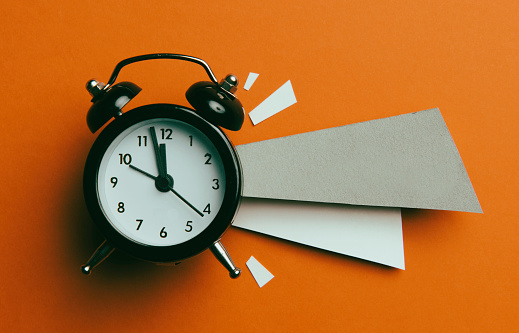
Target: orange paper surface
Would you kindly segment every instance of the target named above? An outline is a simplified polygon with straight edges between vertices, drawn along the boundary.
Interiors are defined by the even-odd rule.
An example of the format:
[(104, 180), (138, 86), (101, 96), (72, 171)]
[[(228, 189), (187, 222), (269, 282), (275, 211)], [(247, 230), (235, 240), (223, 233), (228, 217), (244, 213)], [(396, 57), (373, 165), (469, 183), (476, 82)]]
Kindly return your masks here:
[[(199, 2), (151, 1), (66, 2), (65, 1), (4, 2), (0, 5), (0, 69), (2, 84), (0, 91), (1, 221), (0, 243), (0, 332), (68, 332), (77, 330), (99, 332), (290, 332), (399, 331), (464, 332), (514, 331), (518, 326), (519, 272), (516, 263), (519, 236), (517, 124), (519, 119), (518, 3), (513, 1), (442, 2), (426, 1), (349, 1), (303, 2), (297, 1)], [(436, 107), (440, 108), (485, 214), (404, 209), (402, 213), (406, 263), (405, 272), (233, 228), (221, 239), (244, 274), (234, 281), (208, 251), (175, 267), (156, 266), (115, 253), (87, 278), (78, 269), (102, 241), (88, 216), (82, 193), (83, 164), (95, 137), (87, 129), (85, 117), (91, 102), (84, 84), (93, 77), (106, 82), (116, 63), (126, 57), (155, 52), (183, 53), (207, 60), (219, 80), (232, 71), (244, 83), (249, 72), (261, 73), (249, 92), (239, 88), (237, 95), (248, 112), (289, 79), (298, 102), (254, 127), (247, 116), (242, 131), (228, 134), (236, 145), (392, 116)], [(187, 105), (184, 94), (191, 84), (208, 78), (197, 65), (176, 61), (155, 61), (124, 68), (118, 79), (135, 82), (144, 89), (126, 108), (159, 102)], [(275, 282), (260, 290), (244, 265), (253, 254), (276, 275)]]

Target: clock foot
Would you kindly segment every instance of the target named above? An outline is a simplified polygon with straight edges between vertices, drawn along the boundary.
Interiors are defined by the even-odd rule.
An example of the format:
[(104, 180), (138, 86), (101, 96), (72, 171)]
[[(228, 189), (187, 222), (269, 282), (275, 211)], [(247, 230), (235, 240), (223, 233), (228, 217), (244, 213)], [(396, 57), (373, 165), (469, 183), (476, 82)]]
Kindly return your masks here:
[(86, 264), (81, 267), (81, 271), (86, 275), (90, 274), (92, 269), (94, 268), (107, 258), (114, 250), (114, 248), (105, 241), (104, 241), (94, 253), (91, 257)]
[(213, 254), (219, 261), (228, 271), (231, 278), (235, 278), (239, 277), (241, 273), (241, 269), (235, 266), (235, 265), (227, 250), (225, 248), (219, 240), (209, 248)]

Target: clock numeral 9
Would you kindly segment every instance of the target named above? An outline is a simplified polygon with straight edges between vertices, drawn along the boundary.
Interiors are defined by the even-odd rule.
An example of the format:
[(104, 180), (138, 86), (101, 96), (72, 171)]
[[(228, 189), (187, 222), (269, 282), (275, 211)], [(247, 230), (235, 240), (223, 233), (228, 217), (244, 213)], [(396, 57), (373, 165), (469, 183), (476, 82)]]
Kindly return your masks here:
[(159, 234), (161, 238), (166, 238), (167, 236), (167, 232), (165, 231), (165, 227), (163, 227), (160, 232), (160, 234)]
[(112, 189), (113, 188), (117, 185), (118, 179), (117, 177), (111, 177), (110, 181), (112, 185)]
[(119, 202), (118, 205), (117, 212), (120, 213), (124, 213), (125, 211), (124, 204), (123, 202)]
[(123, 163), (127, 165), (131, 164), (132, 160), (132, 158), (130, 154), (119, 154), (119, 160), (120, 164), (124, 164)]

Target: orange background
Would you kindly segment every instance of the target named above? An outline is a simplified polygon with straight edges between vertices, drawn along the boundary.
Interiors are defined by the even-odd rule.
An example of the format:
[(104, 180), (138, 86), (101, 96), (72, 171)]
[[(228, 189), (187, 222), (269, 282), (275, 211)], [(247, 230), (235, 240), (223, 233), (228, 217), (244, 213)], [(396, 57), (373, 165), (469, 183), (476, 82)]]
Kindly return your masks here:
[[(0, 6), (0, 106), (1, 205), (0, 242), (0, 331), (58, 331), (241, 332), (446, 331), (511, 331), (518, 326), (519, 269), (517, 264), (519, 231), (517, 156), (519, 108), (519, 3), (515, 1), (252, 1), (115, 1), (100, 2), (40, 1), (4, 1)], [(156, 266), (115, 253), (89, 277), (81, 275), (79, 268), (103, 239), (92, 227), (82, 196), (82, 167), (95, 136), (87, 130), (85, 116), (91, 102), (84, 83), (93, 76), (106, 82), (116, 63), (126, 57), (155, 52), (185, 53), (205, 59), (219, 78), (232, 71), (244, 82), (250, 71), (261, 74), (249, 93), (240, 88), (238, 95), (248, 112), (290, 78), (299, 103), (254, 127), (248, 118), (241, 132), (229, 134), (236, 145), (250, 142), (439, 107), (461, 155), (485, 214), (403, 209), (403, 226), (407, 270), (403, 271), (233, 228), (222, 239), (244, 275), (233, 281), (208, 251), (173, 268)], [(207, 79), (202, 69), (186, 62), (156, 61), (126, 67), (118, 79), (137, 82), (144, 90), (126, 109), (158, 101), (187, 105), (183, 94), (192, 82)], [(244, 264), (252, 254), (276, 276), (260, 290)]]

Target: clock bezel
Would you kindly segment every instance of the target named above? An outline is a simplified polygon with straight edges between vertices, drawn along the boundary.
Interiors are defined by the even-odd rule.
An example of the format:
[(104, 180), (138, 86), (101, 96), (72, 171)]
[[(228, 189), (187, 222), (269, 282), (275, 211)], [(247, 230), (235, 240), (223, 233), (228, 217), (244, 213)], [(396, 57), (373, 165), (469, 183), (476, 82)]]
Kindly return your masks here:
[[(183, 106), (172, 104), (151, 104), (138, 107), (124, 113), (106, 126), (95, 141), (86, 160), (83, 181), (83, 186), (85, 201), (91, 217), (110, 245), (122, 251), (141, 259), (154, 262), (177, 262), (196, 255), (205, 250), (219, 240), (232, 223), (241, 203), (242, 191), (242, 173), (238, 156), (232, 144), (224, 132), (219, 128), (211, 124), (195, 113), (196, 111)], [(157, 246), (144, 244), (136, 242), (121, 233), (111, 224), (100, 203), (98, 191), (98, 174), (102, 159), (111, 143), (126, 129), (140, 122), (157, 118), (173, 119), (184, 122), (200, 130), (215, 146), (222, 160), (226, 179), (225, 194), (219, 211), (207, 228), (198, 235), (187, 241), (179, 244), (167, 246)]]

